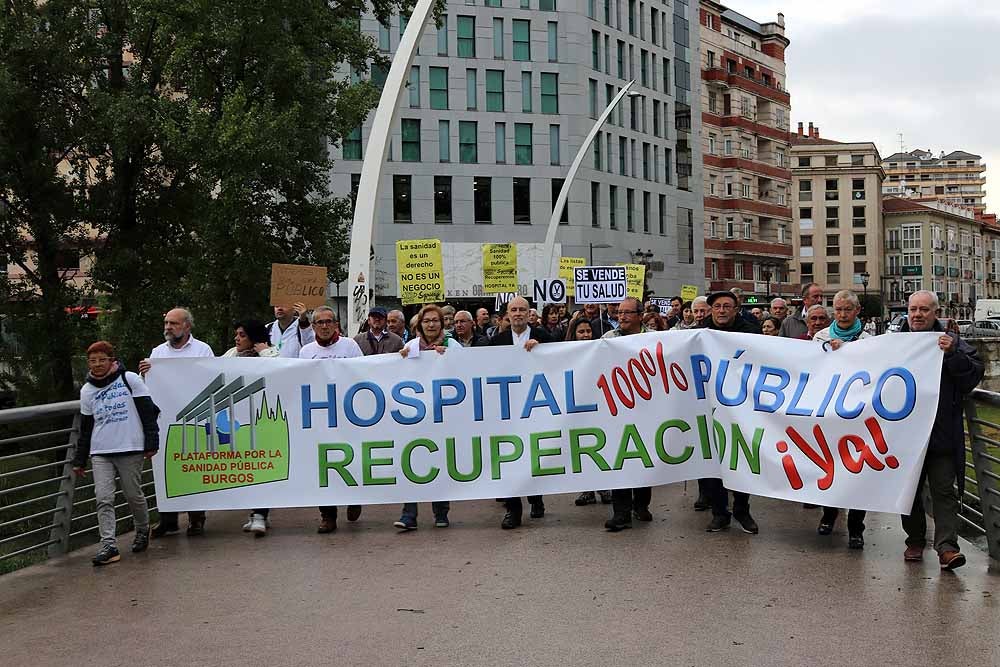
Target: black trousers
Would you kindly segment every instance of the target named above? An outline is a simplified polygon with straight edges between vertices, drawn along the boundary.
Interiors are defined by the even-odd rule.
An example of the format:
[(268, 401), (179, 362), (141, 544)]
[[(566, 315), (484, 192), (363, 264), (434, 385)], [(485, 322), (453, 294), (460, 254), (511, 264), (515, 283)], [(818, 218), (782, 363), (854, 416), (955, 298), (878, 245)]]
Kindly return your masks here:
[[(866, 510), (848, 509), (848, 519), (847, 523), (849, 535), (859, 535), (863, 533), (865, 529), (864, 521), (866, 517)], [(832, 524), (835, 522), (839, 514), (839, 508), (824, 507), (822, 522)]]
[(612, 490), (612, 497), (613, 511), (615, 515), (629, 515), (633, 509), (647, 509), (651, 500), (651, 487), (639, 487), (633, 488), (616, 489)]
[[(523, 512), (523, 505), (520, 497), (513, 497), (511, 498), (506, 498), (504, 502), (507, 512), (520, 516)], [(543, 496), (539, 495), (536, 495), (527, 497), (530, 504), (532, 505), (543, 502)]]
[[(725, 487), (721, 479), (708, 477), (705, 481), (705, 492), (711, 503), (713, 516), (731, 517), (729, 509), (729, 492)], [(738, 492), (733, 492), (733, 513), (737, 515), (749, 515), (749, 494)]]
[[(159, 511), (159, 519), (160, 523), (173, 529), (177, 529), (179, 514), (178, 512), (167, 512)], [(189, 511), (188, 514), (189, 523), (204, 522), (206, 517), (206, 511)]]
[[(321, 506), (319, 508), (321, 515), (322, 519), (331, 519), (336, 520), (338, 513), (337, 506)], [(361, 507), (359, 506), (348, 506), (351, 507)]]

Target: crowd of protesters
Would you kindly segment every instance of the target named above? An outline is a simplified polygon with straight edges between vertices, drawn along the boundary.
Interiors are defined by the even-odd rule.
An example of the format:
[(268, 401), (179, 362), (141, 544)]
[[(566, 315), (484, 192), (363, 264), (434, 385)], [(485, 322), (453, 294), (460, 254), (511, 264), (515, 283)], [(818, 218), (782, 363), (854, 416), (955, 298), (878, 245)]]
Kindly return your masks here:
[[(233, 324), (233, 345), (222, 357), (333, 359), (389, 354), (411, 359), (423, 354), (465, 353), (463, 347), (518, 346), (530, 351), (537, 345), (560, 341), (582, 342), (652, 332), (700, 329), (811, 340), (831, 353), (873, 334), (862, 322), (858, 297), (846, 289), (834, 295), (830, 314), (821, 285), (811, 283), (803, 286), (801, 307), (793, 311), (786, 299), (775, 298), (765, 308), (744, 306), (739, 290), (717, 292), (688, 301), (674, 296), (667, 312), (631, 297), (609, 305), (588, 304), (571, 312), (563, 305), (546, 305), (539, 314), (524, 297), (516, 297), (497, 313), (426, 304), (408, 322), (403, 311), (372, 307), (360, 333), (344, 336), (338, 316), (330, 307), (322, 306), (309, 313), (303, 303), (274, 307), (274, 319), (268, 325), (251, 318)], [(193, 315), (184, 308), (174, 308), (164, 315), (163, 341), (139, 365), (138, 374), (126, 371), (117, 361), (113, 345), (99, 340), (86, 350), (89, 372), (81, 392), (81, 430), (74, 463), (76, 474), (83, 475), (87, 457), (91, 458), (102, 546), (92, 562), (99, 566), (118, 561), (114, 497), (117, 474), (136, 526), (132, 552), (145, 551), (151, 538), (161, 538), (179, 530), (178, 513), (160, 512), (160, 522), (150, 530), (146, 502), (139, 480), (144, 459), (154, 456), (159, 446), (157, 409), (143, 380), (152, 359), (215, 356), (210, 347), (193, 336)], [(904, 331), (936, 331), (944, 359), (941, 374), (941, 394), (927, 454), (910, 515), (901, 517), (906, 538), (905, 561), (921, 561), (927, 542), (922, 491), (927, 484), (935, 518), (934, 545), (942, 569), (952, 570), (966, 563), (957, 539), (964, 460), (962, 400), (981, 381), (985, 368), (975, 349), (951, 331), (945, 331), (937, 317), (940, 305), (934, 292), (918, 291), (910, 295)], [(750, 495), (739, 492), (730, 493), (719, 478), (698, 479), (699, 493), (692, 509), (712, 512), (707, 532), (725, 531), (734, 520), (745, 533), (757, 534), (760, 528), (750, 512)], [(632, 526), (632, 520), (652, 521), (650, 487), (581, 492), (574, 504), (582, 506), (600, 502), (613, 505), (605, 529), (615, 533)], [(847, 515), (848, 548), (863, 549), (865, 511), (850, 508)], [(517, 529), (523, 522), (522, 498), (497, 499), (504, 504), (503, 529)], [(267, 534), (270, 516), (268, 507), (252, 510), (243, 529), (259, 537)], [(418, 504), (406, 503), (394, 527), (406, 531), (417, 529)], [(822, 536), (832, 535), (840, 508), (825, 507), (816, 530)], [(319, 534), (337, 530), (338, 508), (320, 507)], [(188, 512), (187, 535), (198, 536), (205, 532), (206, 512)], [(435, 527), (448, 528), (450, 503), (443, 501), (431, 503)], [(528, 496), (530, 519), (541, 519), (546, 514), (543, 496)], [(348, 506), (347, 521), (359, 521), (362, 506)]]

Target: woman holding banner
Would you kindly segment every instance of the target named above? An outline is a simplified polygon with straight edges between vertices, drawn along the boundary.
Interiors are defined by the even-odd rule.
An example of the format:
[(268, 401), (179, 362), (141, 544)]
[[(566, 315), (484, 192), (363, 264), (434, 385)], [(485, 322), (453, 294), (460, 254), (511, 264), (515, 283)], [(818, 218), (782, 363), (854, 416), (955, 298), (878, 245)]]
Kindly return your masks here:
[[(461, 345), (447, 335), (444, 329), (444, 311), (434, 303), (424, 306), (416, 316), (414, 328), (417, 336), (406, 344), (399, 354), (404, 358), (418, 358), (421, 353), (434, 351), (443, 355), (448, 349), (462, 349)], [(408, 531), (417, 529), (418, 504), (414, 502), (404, 504), (400, 519), (392, 524), (398, 529)], [(449, 526), (448, 513), (450, 509), (450, 501), (436, 501), (431, 503), (435, 519), (434, 527), (445, 528)]]
[[(590, 320), (581, 317), (577, 317), (570, 322), (566, 333), (565, 340), (570, 341), (589, 341), (593, 339), (593, 330)], [(610, 504), (612, 501), (611, 492), (606, 490), (596, 492), (590, 491), (580, 493), (575, 500), (575, 505), (579, 506), (583, 506), (596, 503), (598, 494), (602, 504)]]
[[(834, 308), (834, 321), (829, 327), (818, 330), (812, 340), (820, 342), (825, 350), (837, 350), (847, 343), (872, 336), (863, 330), (862, 323), (858, 316), (860, 312), (860, 305), (857, 297), (851, 290), (843, 290), (836, 293), (833, 300)], [(848, 527), (849, 539), (848, 546), (851, 550), (864, 548), (865, 510), (850, 509), (848, 513)], [(824, 507), (822, 517), (816, 532), (821, 535), (830, 535), (839, 514), (839, 508)]]

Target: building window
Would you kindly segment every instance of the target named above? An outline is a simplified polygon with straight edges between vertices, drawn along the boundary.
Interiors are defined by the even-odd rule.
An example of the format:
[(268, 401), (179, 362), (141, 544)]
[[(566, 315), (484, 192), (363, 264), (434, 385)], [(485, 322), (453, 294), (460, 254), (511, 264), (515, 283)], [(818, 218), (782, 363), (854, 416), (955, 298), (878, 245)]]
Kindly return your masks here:
[(385, 53), (391, 52), (390, 33), (389, 27), (379, 22), (378, 31), (378, 47), (380, 52)]
[(430, 108), (436, 110), (448, 110), (448, 69), (445, 67), (429, 67), (430, 91)]
[(554, 73), (541, 73), (541, 112), (544, 114), (559, 114), (558, 91), (558, 74)]
[(504, 112), (504, 72), (501, 70), (486, 70), (486, 110), (489, 112)]
[(840, 283), (840, 262), (827, 262), (827, 283)]
[(539, 11), (556, 11), (556, 0), (539, 0)]
[(594, 170), (601, 170), (602, 158), (602, 149), (600, 141), (595, 141), (593, 146), (594, 162)]
[[(902, 250), (921, 250), (921, 226), (919, 225), (904, 225), (902, 228)], [(951, 247), (951, 243), (953, 236), (953, 230), (949, 230), (949, 250), (957, 250), (957, 247)]]
[(734, 217), (726, 217), (726, 239), (736, 239), (736, 225)]
[(797, 161), (798, 167), (811, 167), (811, 156), (798, 156)]
[(402, 161), (407, 162), (418, 162), (421, 160), (420, 119), (403, 119), (401, 124), (402, 136)]
[[(551, 196), (552, 210), (554, 211), (556, 203), (565, 181), (564, 179), (551, 179)], [(565, 202), (561, 212), (560, 219), (560, 224), (568, 224), (568, 216), (569, 202), (567, 197), (567, 201)]]
[(867, 255), (866, 238), (866, 234), (853, 234), (853, 254), (856, 256), (863, 256)]
[(623, 176), (627, 176), (627, 153), (628, 147), (627, 138), (623, 137), (619, 137), (619, 174)]
[(530, 178), (513, 178), (513, 219), (515, 224), (530, 224)]
[(642, 165), (643, 179), (648, 181), (651, 180), (650, 175), (650, 144), (643, 141), (642, 148)]
[(532, 73), (528, 71), (523, 71), (521, 77), (521, 81), (522, 111), (526, 113), (532, 112)]
[(492, 202), (491, 181), (491, 177), (474, 177), (474, 215), (476, 223), (492, 223)]
[(457, 16), (458, 57), (465, 58), (476, 58), (475, 35), (475, 17), (469, 16)]
[(513, 60), (518, 61), (531, 61), (530, 48), (530, 21), (516, 19), (512, 21), (513, 31)]
[(532, 124), (528, 123), (515, 123), (515, 164), (522, 165), (529, 165), (533, 164), (532, 130)]
[(839, 198), (838, 187), (838, 183), (836, 179), (825, 179), (825, 201), (837, 201)]
[(493, 34), (494, 56), (495, 59), (504, 59), (504, 45), (503, 18), (497, 17), (493, 19)]
[(617, 43), (617, 56), (616, 60), (617, 68), (617, 75), (619, 79), (624, 79), (625, 77), (624, 57), (625, 49), (625, 43), (619, 40)]
[(837, 256), (840, 254), (839, 239), (839, 234), (828, 234), (826, 237), (826, 251), (828, 256)]
[(452, 178), (449, 176), (434, 176), (434, 214), (436, 223), (450, 223), (453, 221), (452, 216)]
[(502, 164), (506, 163), (506, 128), (505, 123), (500, 122), (495, 124), (495, 154), (497, 164)]
[(812, 201), (812, 185), (811, 181), (803, 180), (799, 182), (799, 201)]
[(649, 87), (648, 78), (648, 52), (644, 49), (640, 51), (640, 85), (644, 87)]
[(393, 202), (394, 222), (399, 223), (408, 223), (412, 222), (411, 181), (411, 176), (407, 175), (393, 175)]
[[(550, 160), (551, 165), (560, 165), (560, 126), (554, 124), (549, 126), (550, 133), (549, 134)], [(598, 136), (595, 140), (595, 144), (600, 144), (600, 137)]]
[(439, 120), (439, 136), (438, 140), (439, 146), (439, 162), (450, 162), (450, 121), (446, 120)]
[(600, 184), (596, 182), (591, 182), (591, 217), (592, 227), (596, 228), (600, 228)]
[(558, 26), (557, 22), (548, 22), (548, 62), (558, 62)]
[(598, 116), (598, 109), (597, 88), (598, 84), (596, 80), (590, 79), (588, 82), (588, 99), (589, 103), (590, 117), (595, 120)]
[(609, 185), (609, 225), (612, 230), (617, 229), (617, 194), (618, 190), (616, 185)]
[(412, 66), (410, 72), (409, 85), (409, 104), (410, 108), (418, 108), (421, 106), (420, 101), (420, 70), (419, 66)]
[(749, 241), (752, 237), (752, 219), (743, 218), (743, 238)]
[(865, 212), (865, 206), (854, 206), (852, 209), (852, 226), (855, 228), (862, 228), (866, 227)]
[(601, 71), (600, 64), (600, 33), (597, 31), (592, 31), (592, 68), (596, 71)]
[(477, 129), (477, 121), (459, 121), (459, 135), (460, 163), (474, 164), (478, 162)]
[(744, 272), (745, 270), (743, 261), (736, 261), (734, 264), (734, 276), (733, 276), (735, 280), (744, 280)]
[(800, 207), (799, 217), (800, 221), (803, 220), (811, 220), (812, 216), (812, 207)]
[(852, 166), (864, 166), (864, 155), (851, 155), (851, 162)]
[(477, 110), (477, 92), (478, 88), (477, 83), (477, 69), (467, 69), (466, 85), (467, 87), (467, 110)]
[(745, 181), (741, 181), (741, 197), (747, 199), (751, 199), (751, 185), (749, 181), (743, 180)]
[(812, 235), (801, 235), (800, 240), (800, 247), (812, 247), (813, 243), (812, 242)]
[(837, 155), (824, 155), (825, 166), (832, 167), (837, 165)]
[(343, 160), (359, 160), (363, 159), (362, 150), (362, 132), (360, 127), (356, 127), (343, 139)]
[(839, 209), (836, 207), (826, 207), (826, 228), (839, 228)]
[(865, 200), (865, 184), (864, 179), (852, 179), (852, 199), (856, 201)]
[(634, 232), (634, 220), (635, 198), (635, 190), (627, 187), (626, 194), (627, 199), (626, 202), (627, 230), (629, 232)]
[(442, 56), (448, 56), (448, 28), (447, 15), (443, 15), (441, 18), (441, 26), (437, 30), (437, 55)]

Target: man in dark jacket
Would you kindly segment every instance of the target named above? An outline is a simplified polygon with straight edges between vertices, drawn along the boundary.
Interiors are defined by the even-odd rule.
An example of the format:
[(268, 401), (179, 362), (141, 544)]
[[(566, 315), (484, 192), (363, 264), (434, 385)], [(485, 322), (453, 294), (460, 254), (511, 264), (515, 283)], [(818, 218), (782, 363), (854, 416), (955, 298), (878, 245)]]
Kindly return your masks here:
[[(539, 344), (553, 341), (543, 328), (528, 326), (528, 319), (530, 306), (527, 300), (519, 296), (511, 300), (507, 305), (507, 313), (510, 319), (510, 327), (496, 334), (490, 341), (490, 346), (518, 345), (529, 351)], [(521, 497), (505, 498), (506, 514), (501, 524), (502, 529), (512, 529), (521, 525), (523, 510)], [(545, 509), (542, 495), (528, 496), (531, 518), (540, 518), (544, 516)]]
[(470, 312), (465, 310), (461, 310), (455, 313), (453, 323), (454, 327), (452, 337), (457, 342), (463, 347), (477, 347), (489, 345), (489, 339), (483, 334), (479, 330), (475, 325)]
[[(699, 479), (699, 489), (711, 504), (713, 517), (706, 531), (717, 532), (728, 529), (734, 516), (746, 534), (756, 534), (760, 531), (758, 526), (750, 514), (749, 507), (749, 494), (733, 491), (733, 513), (728, 510), (729, 492), (719, 478)], [(740, 315), (738, 297), (731, 292), (721, 291), (708, 295), (708, 303), (711, 309), (711, 315), (703, 321), (701, 328), (730, 332), (759, 334), (761, 330)]]
[(964, 489), (964, 467), (965, 459), (963, 417), (963, 401), (982, 379), (985, 368), (975, 349), (954, 333), (946, 332), (937, 318), (939, 303), (935, 293), (922, 290), (913, 293), (909, 298), (908, 315), (901, 328), (901, 332), (940, 331), (938, 345), (944, 352), (937, 414), (931, 431), (927, 453), (910, 514), (902, 516), (902, 524), (907, 536), (904, 560), (914, 562), (922, 560), (926, 539), (926, 518), (921, 496), (924, 482), (928, 482), (935, 524), (934, 544), (942, 570), (953, 570), (965, 564), (966, 560), (958, 545), (959, 501)]

